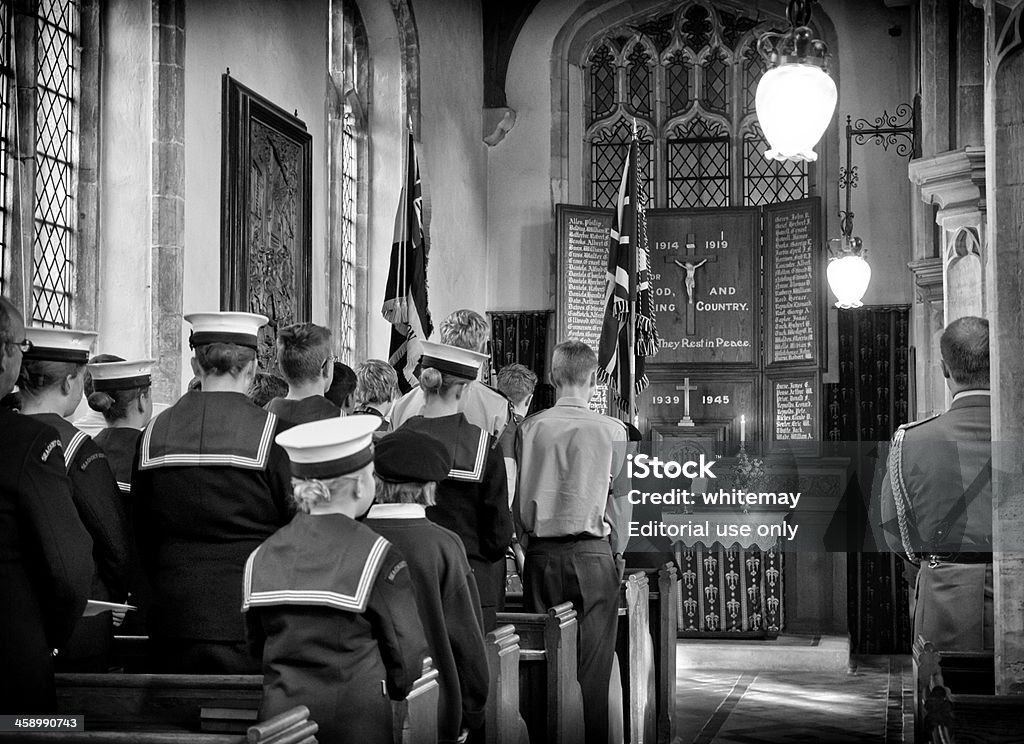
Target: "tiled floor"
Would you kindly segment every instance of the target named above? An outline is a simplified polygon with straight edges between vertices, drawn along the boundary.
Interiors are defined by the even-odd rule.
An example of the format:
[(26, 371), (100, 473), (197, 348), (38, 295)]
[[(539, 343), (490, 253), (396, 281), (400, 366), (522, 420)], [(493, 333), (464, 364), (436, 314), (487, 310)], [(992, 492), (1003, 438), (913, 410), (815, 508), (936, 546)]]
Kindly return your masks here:
[(677, 674), (677, 726), (680, 744), (775, 744), (779, 743), (878, 744), (912, 744), (909, 715), (912, 704), (909, 657), (854, 657), (848, 673), (773, 672), (769, 671), (729, 672), (683, 669)]

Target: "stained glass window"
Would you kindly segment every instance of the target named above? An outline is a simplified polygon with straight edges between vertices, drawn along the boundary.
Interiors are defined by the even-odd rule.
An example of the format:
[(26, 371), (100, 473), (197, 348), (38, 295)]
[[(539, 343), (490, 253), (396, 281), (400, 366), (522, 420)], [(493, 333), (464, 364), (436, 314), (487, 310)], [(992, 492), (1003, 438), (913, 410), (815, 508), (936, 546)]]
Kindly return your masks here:
[(764, 137), (757, 125), (754, 107), (756, 86), (767, 67), (755, 48), (760, 33), (787, 27), (784, 17), (754, 13), (747, 3), (703, 0), (683, 0), (674, 9), (611, 28), (595, 40), (583, 61), (585, 93), (584, 151), (586, 191), (593, 206), (613, 206), (633, 118), (637, 120), (645, 144), (640, 160), (643, 182), (650, 206), (687, 208), (756, 205), (807, 197), (811, 181), (806, 164), (780, 164), (763, 160)]
[(33, 237), (34, 255), (32, 298), (32, 323), (66, 327), (71, 325), (71, 298), (73, 293), (76, 240), (76, 197), (78, 49), (78, 6), (76, 0), (40, 0), (37, 23), (36, 79), (36, 194)]
[(5, 294), (11, 262), (9, 258), (10, 184), (9, 180), (13, 121), (11, 114), (11, 101), (14, 78), (11, 51), (11, 4), (7, 2), (0, 2), (0, 294)]

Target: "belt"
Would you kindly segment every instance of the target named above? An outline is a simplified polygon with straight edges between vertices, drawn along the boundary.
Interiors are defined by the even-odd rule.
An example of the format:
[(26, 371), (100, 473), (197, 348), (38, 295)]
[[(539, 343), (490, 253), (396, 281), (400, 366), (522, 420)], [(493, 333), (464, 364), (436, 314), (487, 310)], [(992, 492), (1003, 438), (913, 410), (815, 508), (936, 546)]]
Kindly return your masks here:
[(970, 565), (975, 564), (990, 564), (994, 561), (992, 553), (984, 552), (952, 552), (950, 553), (933, 553), (926, 556), (931, 563), (946, 563)]
[(604, 537), (600, 537), (588, 534), (576, 534), (572, 535), (547, 537), (539, 537), (532, 535), (528, 535), (528, 544), (543, 543), (570, 543), (595, 540), (608, 542), (608, 538)]

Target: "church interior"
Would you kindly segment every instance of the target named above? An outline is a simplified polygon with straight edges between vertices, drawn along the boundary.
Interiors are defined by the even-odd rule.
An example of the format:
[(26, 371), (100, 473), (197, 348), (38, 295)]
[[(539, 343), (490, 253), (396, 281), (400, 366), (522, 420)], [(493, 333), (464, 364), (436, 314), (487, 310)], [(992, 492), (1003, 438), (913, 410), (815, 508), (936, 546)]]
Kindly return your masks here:
[[(453, 310), (472, 308), (490, 322), (490, 374), (518, 362), (538, 375), (533, 411), (555, 404), (549, 364), (556, 344), (577, 337), (599, 349), (610, 229), (619, 217), (624, 169), (633, 168), (649, 251), (651, 313), (661, 338), (631, 412), (643, 446), (665, 455), (718, 457), (736, 486), (756, 487), (745, 462), (786, 473), (804, 497), (800, 524), (827, 533), (838, 509), (863, 522), (857, 539), (784, 551), (776, 534), (724, 544), (692, 535), (673, 538), (671, 574), (656, 566), (623, 590), (621, 665), (626, 714), (619, 740), (719, 744), (786, 741), (875, 742), (1024, 741), (1024, 564), (1020, 442), (1024, 440), (1024, 292), (1024, 3), (1014, 0), (153, 0), (0, 0), (0, 291), (32, 326), (95, 330), (94, 352), (152, 360), (153, 402), (173, 405), (193, 379), (188, 313), (228, 309), (269, 317), (257, 356), (271, 365), (275, 330), (305, 320), (330, 328), (335, 358), (349, 365), (392, 357), (394, 326), (381, 311), (395, 277), (394, 248), (422, 229), (423, 297), (435, 329)], [(965, 316), (985, 318), (990, 329), (992, 471), (994, 648), (957, 655), (916, 640), (904, 561), (872, 534), (879, 453), (902, 425), (941, 414), (951, 405), (941, 343), (944, 327)], [(772, 160), (758, 102), (761, 80), (772, 66), (760, 42), (790, 29), (795, 8), (824, 47), (838, 99), (810, 158)], [(853, 256), (866, 260), (871, 279), (852, 301), (837, 296), (830, 263)], [(575, 741), (571, 724), (549, 712), (547, 727), (523, 714), (532, 741)], [(491, 668), (522, 680), (511, 657), (512, 635), (497, 636)], [(522, 741), (510, 719), (495, 718), (486, 741)], [(174, 741), (236, 741), (209, 729)], [(693, 522), (689, 509), (669, 509), (662, 522)], [(549, 672), (546, 705), (563, 712)], [(646, 651), (630, 645), (649, 621)], [(761, 522), (790, 524), (774, 511)]]

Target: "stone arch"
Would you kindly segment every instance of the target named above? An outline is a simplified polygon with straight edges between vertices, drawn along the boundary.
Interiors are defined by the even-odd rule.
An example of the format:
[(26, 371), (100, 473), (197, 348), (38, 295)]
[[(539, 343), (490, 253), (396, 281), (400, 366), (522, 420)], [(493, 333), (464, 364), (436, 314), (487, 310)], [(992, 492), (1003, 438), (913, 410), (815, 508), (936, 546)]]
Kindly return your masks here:
[[(605, 31), (632, 19), (670, 10), (679, 4), (679, 0), (637, 0), (631, 3), (620, 0), (585, 0), (560, 28), (553, 42), (551, 58), (551, 104), (552, 118), (550, 179), (554, 201), (571, 202), (574, 191), (582, 191), (582, 169), (572, 167), (574, 159), (573, 148), (579, 144), (572, 141), (578, 128), (569, 112), (574, 111), (571, 68), (579, 63)], [(831, 206), (839, 203), (838, 181), (840, 140), (838, 117), (834, 117), (821, 141), (817, 180), (823, 186), (821, 191), (823, 215), (834, 212)], [(834, 24), (821, 6), (816, 6), (812, 21), (831, 50), (838, 50), (838, 41)], [(784, 18), (787, 3), (781, 0), (765, 0), (761, 5), (761, 11)], [(830, 62), (830, 72), (838, 84), (840, 73), (839, 58), (834, 55)], [(749, 7), (726, 0), (722, 3), (749, 11)], [(712, 5), (711, 0), (699, 0), (702, 5)]]

